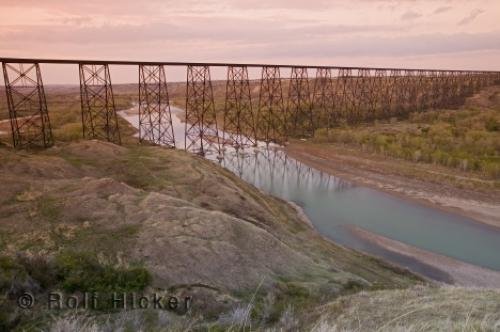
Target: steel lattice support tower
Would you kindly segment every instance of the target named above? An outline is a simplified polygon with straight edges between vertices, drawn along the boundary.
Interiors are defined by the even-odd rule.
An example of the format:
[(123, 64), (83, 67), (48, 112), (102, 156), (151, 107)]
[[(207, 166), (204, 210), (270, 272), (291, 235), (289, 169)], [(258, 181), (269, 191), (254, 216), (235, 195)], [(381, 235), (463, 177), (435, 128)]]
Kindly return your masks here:
[(348, 71), (348, 76), (345, 76), (345, 97), (346, 111), (345, 118), (348, 123), (354, 123), (358, 113), (358, 109), (357, 107), (359, 102), (358, 99), (358, 93), (357, 93), (359, 85), (358, 82), (358, 72), (353, 73), (353, 69)]
[(313, 116), (313, 111), (311, 105), (311, 98), (307, 68), (292, 67), (288, 93), (288, 113), (290, 116), (292, 121), (290, 129), (295, 137), (313, 137), (315, 128)]
[(481, 75), (478, 73), (477, 77), (478, 83), (478, 87), (477, 91), (478, 91), (485, 87), (487, 83), (485, 77), (485, 75)]
[(360, 68), (356, 69), (356, 75), (352, 75), (351, 79), (348, 81), (351, 83), (349, 88), (350, 96), (350, 100), (351, 108), (347, 119), (349, 123), (357, 123), (361, 121), (364, 117), (367, 110), (369, 95), (368, 87), (368, 83), (370, 80), (369, 74), (369, 70)]
[(12, 135), (14, 147), (18, 148), (31, 147), (41, 147), (45, 148), (53, 145), (53, 139), (45, 95), (40, 68), (38, 63), (27, 64), (19, 63), (7, 63), (3, 62), (2, 64)]
[(446, 108), (449, 104), (450, 95), (449, 78), (447, 71), (443, 71), (438, 74), (439, 80), (439, 100), (440, 100), (438, 104), (440, 109), (441, 108)]
[(333, 124), (337, 123), (340, 115), (337, 113), (336, 104), (335, 86), (332, 77), (332, 71), (328, 68), (318, 68), (316, 72), (316, 77), (314, 81), (312, 104), (313, 114), (316, 118), (316, 126), (322, 128), (325, 124), (327, 131), (330, 130)]
[(420, 112), (426, 109), (427, 99), (426, 82), (427, 78), (426, 75), (426, 71), (420, 70), (419, 69), (415, 83), (416, 95), (416, 111)]
[(474, 75), (474, 87), (475, 85), (474, 93), (476, 93), (481, 90), (482, 86), (482, 81), (481, 76), (476, 73)]
[(446, 72), (442, 71), (441, 70), (438, 74), (437, 85), (438, 83), (437, 89), (438, 93), (437, 98), (437, 107), (440, 108), (445, 108), (447, 105), (449, 97), (448, 76)]
[(424, 99), (426, 104), (425, 105), (424, 109), (431, 109), (435, 108), (436, 102), (436, 95), (437, 91), (435, 91), (436, 83), (435, 84), (436, 78), (437, 78), (435, 73), (427, 70), (426, 74), (425, 85), (425, 90), (424, 88), (425, 95)]
[(352, 69), (343, 70), (344, 90), (345, 120), (350, 123), (355, 123), (359, 113), (358, 106), (360, 101), (358, 100), (359, 80), (358, 79), (359, 73), (356, 69), (356, 75), (354, 75)]
[(459, 84), (457, 76), (455, 73), (450, 71), (448, 74), (449, 76), (448, 80), (449, 88), (449, 95), (448, 106), (451, 107), (455, 107), (459, 106), (460, 102), (459, 89)]
[(380, 96), (381, 72), (374, 70), (368, 70), (367, 72), (366, 85), (367, 83), (366, 96), (366, 113), (363, 119), (371, 121), (376, 119), (377, 108)]
[(389, 74), (386, 78), (386, 87), (384, 91), (385, 100), (383, 112), (385, 118), (389, 118), (395, 115), (397, 110), (399, 97), (398, 96), (399, 91), (398, 90), (399, 87), (398, 82), (400, 74), (400, 71), (396, 70), (389, 70)]
[(474, 94), (476, 91), (476, 82), (475, 73), (471, 72), (472, 73), (468, 73), (468, 91), (470, 96)]
[(159, 65), (139, 65), (139, 137), (140, 141), (147, 140), (159, 145), (175, 147), (175, 140), (172, 122), (170, 104), (164, 67)]
[(383, 114), (384, 108), (387, 102), (385, 98), (387, 91), (387, 86), (388, 82), (387, 77), (387, 71), (382, 69), (376, 69), (374, 74), (375, 76), (375, 83), (376, 99), (374, 112), (373, 112), (375, 119), (379, 118), (383, 118)]
[(248, 74), (248, 70), (246, 66), (228, 66), (227, 73), (226, 89), (223, 132), (223, 143), (227, 141), (237, 149), (241, 147), (256, 146), (255, 136), (256, 137), (255, 123), (252, 105), (250, 85)]
[(460, 78), (460, 91), (461, 103), (463, 103), (466, 98), (472, 94), (471, 90), (470, 81), (470, 74), (468, 73), (461, 73)]
[(258, 113), (256, 121), (256, 126), (257, 138), (262, 140), (267, 143), (273, 142), (282, 143), (287, 140), (287, 123), (288, 119), (286, 109), (284, 105), (280, 73), (280, 68), (277, 66), (263, 66), (260, 85)]
[(109, 68), (107, 64), (102, 65), (92, 64), (79, 64), (80, 81), (81, 103), (83, 133), (83, 137), (87, 139), (99, 139), (108, 141), (117, 144), (121, 144), (121, 140), (113, 93)]
[(476, 89), (475, 80), (475, 74), (473, 73), (469, 73), (468, 76), (468, 90), (469, 96), (471, 96), (475, 93)]
[(410, 73), (411, 77), (409, 81), (409, 90), (410, 108), (410, 112), (418, 111), (419, 107), (419, 71), (412, 70)]
[(404, 113), (404, 111), (406, 104), (406, 83), (407, 79), (405, 75), (403, 70), (395, 69), (397, 70), (391, 70), (391, 74), (392, 84), (393, 93), (391, 103), (391, 112), (390, 117), (399, 116)]
[(200, 66), (188, 65), (187, 70), (186, 99), (185, 145), (185, 150), (193, 152), (202, 155), (209, 153), (216, 153), (220, 156), (220, 139), (218, 134), (218, 130), (212, 85), (209, 66)]
[(415, 75), (414, 71), (410, 70), (403, 70), (403, 76), (401, 90), (402, 102), (402, 106), (399, 116), (403, 116), (411, 112), (416, 110), (416, 103), (415, 82)]
[(335, 88), (336, 93), (335, 93), (337, 101), (336, 106), (336, 113), (340, 115), (343, 119), (347, 119), (349, 117), (351, 102), (349, 95), (349, 85), (352, 78), (352, 69), (339, 69), (336, 81)]

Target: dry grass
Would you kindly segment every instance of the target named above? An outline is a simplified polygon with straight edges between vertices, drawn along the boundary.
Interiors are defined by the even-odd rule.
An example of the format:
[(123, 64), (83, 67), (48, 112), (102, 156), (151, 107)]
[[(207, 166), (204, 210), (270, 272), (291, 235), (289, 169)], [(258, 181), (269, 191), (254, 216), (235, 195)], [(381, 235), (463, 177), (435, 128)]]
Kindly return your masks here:
[(316, 323), (311, 325), (311, 329), (318, 332), (323, 331), (500, 331), (500, 290), (461, 288), (448, 286), (439, 288), (432, 288), (417, 286), (409, 289), (371, 292), (361, 292), (352, 296), (340, 298), (321, 309), (322, 313)]
[(131, 311), (132, 312), (90, 317), (78, 316), (64, 316), (54, 320), (51, 331), (57, 332), (70, 330), (87, 332), (125, 331), (129, 330), (140, 331), (288, 331), (307, 330), (317, 332), (331, 332), (350, 331), (355, 332), (370, 331), (413, 332), (436, 331), (500, 331), (500, 290), (478, 289), (469, 289), (454, 287), (429, 287), (417, 286), (409, 289), (363, 292), (339, 298), (327, 305), (320, 307), (311, 307), (309, 316), (297, 315), (292, 307), (288, 308), (274, 325), (249, 324), (248, 309), (252, 303), (229, 312), (215, 323), (208, 323), (201, 318), (188, 315), (180, 317), (163, 312)]

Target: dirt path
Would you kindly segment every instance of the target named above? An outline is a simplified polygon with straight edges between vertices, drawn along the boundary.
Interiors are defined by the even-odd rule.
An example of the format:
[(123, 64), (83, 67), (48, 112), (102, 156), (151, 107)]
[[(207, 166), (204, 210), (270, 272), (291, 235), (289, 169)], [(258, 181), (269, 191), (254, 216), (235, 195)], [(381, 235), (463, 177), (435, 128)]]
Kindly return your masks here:
[[(434, 165), (424, 165), (367, 154), (355, 150), (332, 145), (316, 144), (305, 142), (293, 142), (285, 148), (288, 154), (292, 157), (310, 166), (335, 176), (344, 178), (360, 185), (366, 186), (420, 202), (438, 208), (458, 213), (483, 223), (500, 228), (500, 190), (493, 188), (488, 188), (488, 181), (477, 179)], [(478, 184), (478, 189), (471, 189), (474, 183)]]

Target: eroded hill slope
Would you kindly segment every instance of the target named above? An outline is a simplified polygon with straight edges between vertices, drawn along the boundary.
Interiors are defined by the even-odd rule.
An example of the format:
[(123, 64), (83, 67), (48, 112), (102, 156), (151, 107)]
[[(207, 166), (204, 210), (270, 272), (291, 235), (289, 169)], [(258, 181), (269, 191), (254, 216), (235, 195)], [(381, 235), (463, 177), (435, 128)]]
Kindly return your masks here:
[[(7, 273), (4, 290), (15, 284), (17, 293), (26, 289), (39, 295), (51, 289), (67, 289), (67, 273), (74, 278), (71, 268), (80, 269), (78, 257), (74, 268), (65, 261), (62, 275), (57, 265), (68, 252), (94, 257), (103, 265), (124, 269), (140, 265), (152, 276), (145, 291), (166, 291), (193, 297), (193, 314), (216, 319), (251, 298), (255, 305), (251, 316), (265, 325), (278, 319), (289, 304), (295, 306), (297, 311), (361, 289), (404, 287), (419, 282), (418, 278), (375, 259), (338, 246), (324, 239), (299, 217), (294, 208), (282, 201), (264, 194), (215, 164), (184, 152), (149, 146), (121, 146), (95, 141), (81, 141), (59, 146), (38, 153), (18, 152), (4, 148), (0, 150), (0, 221), (1, 255), (10, 259), (23, 257), (24, 261), (43, 261), (42, 266), (55, 266), (54, 280), (43, 282), (26, 265), (22, 273)], [(4, 318), (7, 323), (26, 318), (24, 311), (13, 310)], [(73, 291), (92, 289), (92, 284), (72, 281)], [(5, 290), (4, 307), (13, 308), (14, 295)], [(101, 286), (97, 289), (112, 289), (112, 285)], [(5, 264), (7, 272), (12, 270), (12, 264)]]

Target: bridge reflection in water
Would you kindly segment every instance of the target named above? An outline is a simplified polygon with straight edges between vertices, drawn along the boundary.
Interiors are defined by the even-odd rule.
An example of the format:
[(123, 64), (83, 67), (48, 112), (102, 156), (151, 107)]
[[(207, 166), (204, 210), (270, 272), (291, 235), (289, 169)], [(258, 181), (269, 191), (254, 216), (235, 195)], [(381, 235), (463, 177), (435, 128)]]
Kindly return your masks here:
[(310, 167), (298, 161), (291, 158), (280, 148), (270, 148), (262, 148), (246, 151), (225, 151), (223, 155), (222, 166), (231, 171), (247, 182), (252, 184), (266, 191), (281, 197), (285, 196), (289, 192), (292, 185), (301, 190), (308, 190), (313, 189), (324, 192), (335, 191), (341, 191), (354, 187), (351, 183)]

